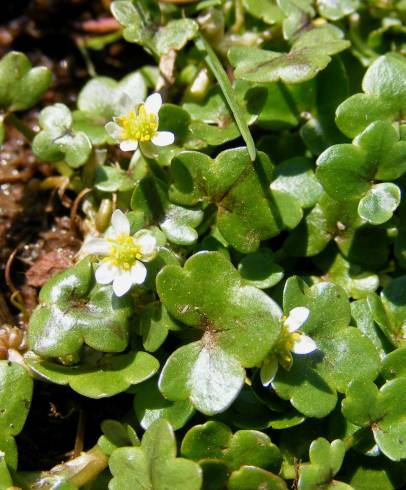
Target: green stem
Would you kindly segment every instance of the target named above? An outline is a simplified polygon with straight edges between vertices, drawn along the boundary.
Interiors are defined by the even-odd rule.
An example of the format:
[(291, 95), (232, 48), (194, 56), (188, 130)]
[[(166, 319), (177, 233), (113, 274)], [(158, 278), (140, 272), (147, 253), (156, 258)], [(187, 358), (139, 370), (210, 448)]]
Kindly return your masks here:
[(235, 0), (235, 20), (234, 24), (231, 28), (232, 32), (239, 33), (244, 25), (245, 21), (244, 8), (242, 1), (243, 0)]
[(245, 120), (243, 111), (239, 103), (235, 97), (233, 88), (223, 67), (217, 56), (202, 34), (199, 33), (195, 42), (197, 47), (202, 53), (207, 64), (211, 70), (217, 81), (234, 117), (235, 121), (246, 144), (249, 155), (253, 162), (256, 158), (256, 149), (255, 144), (247, 124)]
[(42, 483), (49, 477), (60, 477), (71, 482), (78, 487), (80, 487), (94, 480), (108, 465), (108, 458), (96, 444), (93, 448), (77, 457), (67, 462), (56, 466), (50, 470), (41, 474), (41, 478), (37, 480), (33, 486), (37, 485), (39, 489)]
[(20, 118), (13, 113), (9, 113), (6, 118), (7, 122), (11, 123), (25, 138), (31, 142), (36, 134), (33, 130), (26, 125)]

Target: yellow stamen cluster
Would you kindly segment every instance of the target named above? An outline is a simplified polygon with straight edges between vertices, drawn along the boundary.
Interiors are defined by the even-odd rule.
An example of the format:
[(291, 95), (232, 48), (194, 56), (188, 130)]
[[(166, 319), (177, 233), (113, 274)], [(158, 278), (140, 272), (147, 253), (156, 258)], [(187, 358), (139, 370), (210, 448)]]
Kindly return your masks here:
[(130, 270), (135, 263), (142, 258), (142, 254), (140, 249), (135, 243), (133, 237), (123, 234), (113, 239), (111, 238), (107, 239), (111, 246), (110, 255), (105, 258), (104, 261), (111, 262), (115, 266), (125, 270)]
[(290, 332), (286, 326), (283, 326), (280, 336), (274, 351), (277, 356), (279, 361), (285, 369), (290, 369), (292, 361), (292, 356), (291, 352), (294, 347), (295, 343), (300, 339), (301, 334), (297, 332)]
[(126, 115), (115, 118), (115, 122), (122, 127), (122, 133), (121, 138), (124, 140), (136, 140), (142, 142), (150, 141), (156, 134), (158, 129), (158, 117), (153, 113), (147, 112), (144, 104), (140, 104), (137, 114), (135, 111), (129, 111)]

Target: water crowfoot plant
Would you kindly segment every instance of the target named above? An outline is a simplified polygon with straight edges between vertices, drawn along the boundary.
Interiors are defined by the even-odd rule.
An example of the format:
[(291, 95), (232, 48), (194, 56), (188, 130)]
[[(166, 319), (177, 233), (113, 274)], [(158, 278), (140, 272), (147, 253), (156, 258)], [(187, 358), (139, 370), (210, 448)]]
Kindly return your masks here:
[[(64, 2), (55, 10), (50, 2), (10, 3), (0, 37), (0, 265), (5, 279), (0, 286), (0, 490), (401, 490), (406, 488), (406, 115), (405, 2), (343, 0), (123, 0)], [(12, 50), (19, 46), (28, 46), (33, 40), (27, 55)]]

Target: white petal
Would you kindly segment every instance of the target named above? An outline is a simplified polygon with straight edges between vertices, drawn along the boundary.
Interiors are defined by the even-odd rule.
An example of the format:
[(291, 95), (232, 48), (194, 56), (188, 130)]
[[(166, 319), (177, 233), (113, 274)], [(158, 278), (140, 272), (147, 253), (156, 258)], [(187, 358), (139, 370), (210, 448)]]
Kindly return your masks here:
[(152, 138), (152, 142), (154, 145), (161, 146), (161, 147), (170, 145), (174, 142), (175, 138), (173, 133), (168, 131), (160, 131)]
[(263, 363), (261, 367), (260, 374), (260, 378), (263, 385), (264, 386), (269, 386), (269, 385), (273, 380), (274, 379), (278, 369), (278, 361), (276, 357), (272, 356), (273, 357), (268, 357)]
[(115, 232), (118, 235), (129, 235), (130, 231), (130, 224), (127, 217), (121, 210), (118, 209), (114, 211), (114, 212), (111, 219), (111, 222)]
[(96, 282), (100, 284), (108, 284), (112, 282), (115, 278), (119, 272), (119, 270), (117, 267), (113, 265), (109, 262), (104, 262), (100, 264), (95, 273)]
[(305, 307), (296, 307), (291, 310), (287, 319), (285, 320), (284, 325), (288, 328), (289, 332), (293, 332), (299, 329), (306, 321), (310, 313), (309, 309)]
[(147, 274), (147, 270), (143, 263), (139, 261), (137, 261), (130, 271), (131, 275), (131, 280), (133, 284), (142, 284), (145, 280)]
[(137, 150), (138, 146), (138, 141), (134, 140), (125, 140), (121, 142), (119, 146), (122, 151), (133, 151)]
[(157, 242), (155, 237), (149, 231), (145, 230), (139, 230), (134, 236), (134, 244), (139, 247), (141, 252), (143, 261), (147, 261), (151, 260), (155, 257), (156, 253)]
[(162, 98), (160, 94), (158, 93), (154, 93), (147, 97), (144, 104), (145, 104), (146, 111), (150, 113), (155, 113), (153, 114), (158, 115), (160, 109), (162, 104)]
[(302, 334), (301, 334), (299, 339), (295, 342), (293, 347), (292, 350), (295, 354), (307, 354), (317, 349), (317, 346), (313, 339), (312, 339), (306, 335)]
[(130, 289), (132, 285), (132, 280), (131, 276), (130, 271), (120, 271), (118, 275), (115, 278), (113, 284), (113, 290), (116, 296), (120, 297), (127, 293)]
[(82, 246), (82, 251), (89, 254), (103, 255), (107, 255), (109, 254), (111, 249), (111, 245), (105, 240), (101, 239), (93, 239), (84, 243), (83, 248)]
[(140, 145), (140, 149), (141, 151), (147, 158), (154, 159), (159, 155), (159, 148), (150, 142), (141, 142)]
[(118, 140), (120, 139), (123, 131), (123, 128), (116, 123), (111, 121), (105, 125), (105, 129), (106, 131), (113, 139)]

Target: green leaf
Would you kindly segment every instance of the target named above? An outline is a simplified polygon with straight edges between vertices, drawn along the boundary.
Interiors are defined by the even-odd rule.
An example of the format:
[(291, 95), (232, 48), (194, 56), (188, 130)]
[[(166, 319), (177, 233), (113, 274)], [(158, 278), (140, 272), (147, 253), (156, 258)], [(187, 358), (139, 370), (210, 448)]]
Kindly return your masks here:
[[(156, 21), (159, 21), (159, 7), (157, 10), (157, 19), (151, 18), (146, 18), (146, 10), (141, 6), (135, 4), (129, 0), (116, 0), (111, 5), (111, 12), (118, 22), (124, 27), (123, 34), (125, 40), (143, 45), (150, 49), (152, 49), (157, 56), (161, 56), (167, 54), (172, 50), (180, 50), (185, 46), (187, 42), (195, 37), (198, 31), (198, 25), (196, 21), (192, 19), (182, 19), (170, 20), (165, 26), (159, 26)], [(147, 13), (152, 11), (151, 5), (148, 5)]]
[(269, 24), (279, 24), (283, 19), (283, 13), (278, 6), (276, 1), (272, 0), (243, 0), (244, 7), (248, 13), (255, 17), (260, 19)]
[(338, 20), (353, 13), (353, 12), (359, 8), (359, 0), (319, 0), (318, 5), (318, 9), (321, 15), (326, 18), (330, 20)]
[(143, 429), (147, 430), (150, 425), (156, 420), (161, 419), (166, 419), (171, 425), (174, 431), (184, 426), (193, 415), (194, 411), (192, 404), (188, 400), (172, 401), (166, 400), (159, 391), (157, 385), (157, 379), (153, 378), (139, 386), (135, 389), (134, 409), (140, 424)]
[[(355, 199), (362, 196), (369, 188), (369, 183), (372, 179), (387, 180), (394, 180), (400, 177), (406, 170), (406, 165), (404, 161), (406, 154), (406, 142), (400, 140), (399, 134), (391, 124), (385, 121), (376, 121), (369, 126), (359, 135), (355, 138), (352, 145), (347, 144), (335, 145), (326, 150), (319, 158), (317, 162), (318, 167), (317, 176), (325, 189), (332, 197), (338, 200), (349, 199)], [(333, 174), (336, 179), (336, 188), (332, 185)], [(342, 196), (345, 187), (347, 194)]]
[(281, 314), (278, 306), (265, 294), (252, 286), (245, 285), (238, 273), (224, 255), (218, 252), (207, 252), (194, 255), (185, 264), (184, 270), (177, 266), (167, 266), (157, 276), (157, 289), (161, 300), (171, 315), (186, 324), (200, 331), (202, 336), (200, 340), (184, 346), (172, 353), (165, 365), (161, 374), (159, 385), (161, 391), (165, 397), (171, 400), (181, 400), (189, 398), (197, 409), (208, 414), (220, 412), (227, 408), (238, 394), (244, 382), (245, 374), (244, 367), (253, 367), (263, 360), (278, 337), (280, 329), (279, 319)]
[(126, 171), (118, 167), (110, 167), (105, 165), (103, 166), (97, 166), (95, 174), (95, 188), (101, 191), (106, 192), (115, 192), (119, 191), (124, 192), (129, 191), (133, 189), (135, 184), (135, 179), (131, 178)]
[(322, 187), (314, 175), (312, 162), (306, 158), (296, 157), (283, 162), (275, 168), (275, 179), (271, 184), (271, 189), (290, 193), (300, 204), (304, 208), (310, 208), (314, 206), (322, 193)]
[(261, 289), (266, 289), (271, 287), (278, 283), (284, 276), (283, 269), (277, 264), (274, 261), (273, 255), (270, 249), (266, 248), (263, 248), (251, 254), (246, 255), (241, 261), (238, 266), (238, 269), (242, 278), (249, 284)]
[(116, 20), (124, 27), (123, 34), (124, 38), (128, 41), (143, 44), (151, 35), (145, 27), (138, 11), (131, 0), (117, 0), (112, 2), (111, 7), (111, 11)]
[(291, 52), (283, 53), (250, 47), (235, 47), (230, 49), (229, 56), (231, 64), (236, 67), (235, 76), (244, 80), (263, 83), (272, 82), (280, 80), (286, 83), (299, 83), (314, 78), (320, 70), (324, 69), (331, 60), (331, 56), (346, 49), (349, 45), (348, 41), (343, 40), (342, 32), (334, 26), (326, 24), (309, 30), (299, 35), (292, 45)]
[(277, 3), (285, 15), (285, 19), (283, 21), (283, 34), (284, 38), (289, 40), (299, 33), (310, 24), (311, 19), (315, 13), (312, 0), (277, 0)]
[[(337, 251), (335, 246), (329, 246), (323, 252), (313, 259), (316, 264), (323, 272), (323, 276), (345, 289), (348, 295), (354, 299), (365, 298), (379, 287), (379, 278), (377, 275), (365, 270), (358, 265), (350, 262)], [(318, 282), (318, 276), (313, 279)]]
[(401, 376), (406, 376), (406, 346), (397, 349), (393, 351), (386, 355), (382, 361), (382, 367), (381, 374), (388, 380)]
[(279, 450), (271, 441), (267, 435), (261, 432), (253, 430), (243, 430), (237, 431), (233, 436), (230, 429), (225, 425), (219, 422), (214, 421), (210, 421), (202, 425), (196, 425), (187, 432), (182, 442), (181, 453), (183, 456), (196, 461), (204, 460), (210, 458), (215, 458), (224, 460), (230, 471), (236, 470), (245, 465), (255, 466), (277, 472), (280, 468), (281, 458)]
[(113, 356), (112, 355), (96, 356), (88, 362), (84, 362), (77, 366), (69, 367), (36, 358), (26, 360), (31, 369), (41, 377), (51, 382), (62, 385), (68, 385), (76, 392), (87, 397), (96, 399), (113, 396), (126, 390), (131, 386), (142, 382), (154, 375), (158, 371), (159, 363), (152, 355), (145, 352), (138, 352), (132, 351), (125, 354)]
[(224, 238), (236, 249), (244, 253), (254, 252), (259, 248), (260, 241), (278, 235), (282, 229), (296, 227), (302, 216), (302, 211), (298, 201), (288, 193), (279, 190), (271, 191), (266, 187), (271, 183), (273, 167), (266, 155), (260, 152), (253, 165), (244, 147), (221, 152), (214, 161), (208, 156), (198, 152), (182, 152), (173, 159), (171, 169), (174, 182), (169, 190), (169, 196), (172, 201), (182, 205), (192, 205), (201, 202), (215, 205), (217, 209), (217, 225)]
[(310, 463), (300, 464), (299, 473), (298, 490), (315, 490), (321, 487), (327, 490), (339, 489), (340, 490), (352, 490), (352, 487), (344, 483), (332, 479), (339, 470), (342, 464), (346, 451), (344, 442), (340, 440), (335, 440), (330, 443), (325, 438), (319, 438), (312, 442), (309, 451)]
[(198, 238), (198, 234), (195, 228), (200, 225), (204, 216), (203, 212), (199, 207), (191, 208), (187, 208), (173, 204), (168, 199), (166, 185), (156, 179), (150, 177), (146, 177), (137, 183), (134, 190), (131, 201), (131, 208), (143, 213), (144, 226), (158, 223), (170, 242), (180, 245), (188, 245), (196, 242)]
[(313, 256), (319, 253), (333, 240), (345, 258), (352, 263), (374, 268), (384, 266), (388, 258), (390, 245), (392, 240), (384, 226), (380, 227), (369, 225), (358, 215), (357, 206), (357, 201), (337, 201), (331, 198), (327, 194), (323, 194), (316, 205), (297, 228), (291, 232), (285, 244), (288, 253), (293, 256)]
[(161, 56), (166, 54), (171, 50), (181, 50), (186, 44), (189, 41), (195, 37), (198, 31), (198, 25), (196, 21), (192, 19), (188, 19), (187, 18), (169, 21), (165, 26), (160, 28), (154, 37), (154, 41), (153, 42), (158, 54)]
[(7, 465), (5, 458), (5, 453), (1, 451), (0, 452), (0, 488), (2, 488), (7, 489), (12, 487), (13, 486), (13, 482), (9, 471)]
[(146, 306), (141, 312), (138, 318), (139, 324), (139, 331), (143, 338), (143, 345), (146, 350), (150, 352), (154, 352), (163, 344), (170, 330), (179, 330), (182, 328), (168, 313), (165, 307), (159, 302), (153, 302)]
[(11, 362), (0, 360), (0, 431), (1, 435), (0, 442), (0, 449), (5, 455), (5, 461), (9, 467), (15, 470), (17, 466), (17, 446), (14, 440), (14, 436), (18, 435), (22, 430), (29, 412), (33, 390), (33, 380), (26, 370), (18, 364)]
[(89, 260), (85, 259), (73, 267), (69, 268), (53, 277), (42, 289), (39, 296), (39, 305), (35, 310), (30, 318), (28, 339), (30, 347), (35, 353), (43, 357), (57, 357), (73, 355), (79, 352), (84, 343), (95, 350), (105, 352), (121, 352), (127, 347), (128, 339), (129, 320), (132, 313), (131, 300), (127, 297), (118, 298), (113, 292), (111, 286), (103, 286), (95, 285), (93, 268)]
[(200, 468), (195, 462), (176, 457), (176, 442), (170, 423), (163, 419), (155, 422), (150, 426), (144, 435), (140, 447), (118, 448), (111, 455), (109, 465), (113, 478), (109, 484), (109, 490), (121, 490), (125, 488), (130, 488), (134, 490), (144, 490), (150, 488), (157, 490), (171, 489), (176, 490), (200, 490), (202, 482), (202, 473)]
[(87, 135), (83, 132), (76, 132), (72, 130), (73, 119), (70, 110), (63, 104), (58, 103), (47, 107), (41, 111), (39, 122), (41, 130), (35, 137), (33, 141), (33, 151), (37, 157), (43, 160), (51, 162), (60, 160), (64, 160), (73, 168), (77, 168), (84, 165), (88, 159), (92, 149), (92, 145)]
[(404, 411), (403, 407), (406, 402), (406, 378), (402, 376), (391, 381), (386, 382), (379, 391), (377, 387), (372, 382), (360, 381), (351, 383), (345, 399), (342, 403), (342, 411), (346, 418), (357, 425), (371, 428), (376, 442), (381, 451), (390, 459), (394, 461), (398, 461), (406, 457), (406, 423), (404, 417)]
[(197, 461), (208, 458), (222, 459), (224, 451), (229, 445), (233, 435), (231, 429), (226, 425), (220, 422), (211, 420), (203, 424), (194, 426), (184, 436), (181, 447), (181, 455), (195, 461)]
[(49, 69), (45, 67), (39, 67), (33, 68), (28, 58), (22, 53), (15, 51), (11, 51), (0, 60), (0, 108), (5, 111), (16, 111), (28, 109), (37, 103), (49, 86), (51, 82), (51, 73)]
[(389, 340), (397, 347), (402, 345), (406, 339), (406, 327), (405, 323), (406, 313), (406, 306), (404, 300), (404, 290), (406, 282), (406, 276), (401, 276), (391, 281), (388, 286), (384, 288), (379, 297), (372, 293), (368, 298), (369, 305), (374, 319)]
[(337, 109), (337, 113), (336, 122), (340, 130), (349, 137), (354, 137), (374, 121), (379, 120), (386, 120), (390, 122), (399, 121), (406, 108), (406, 91), (403, 84), (406, 74), (406, 60), (400, 55), (396, 53), (388, 53), (374, 61), (367, 71), (363, 79), (362, 86), (364, 93), (355, 94), (342, 103)]
[(256, 490), (262, 488), (269, 490), (287, 490), (287, 486), (283, 479), (276, 475), (260, 468), (256, 468), (255, 466), (243, 466), (238, 471), (234, 471), (230, 477), (228, 484), (229, 490)]
[(361, 217), (370, 223), (378, 225), (384, 223), (390, 219), (400, 203), (401, 197), (401, 191), (397, 185), (390, 183), (380, 183), (371, 187), (360, 201), (358, 207), (358, 212)]
[(357, 326), (374, 344), (380, 355), (381, 359), (385, 355), (386, 351), (392, 348), (377, 325), (374, 321), (372, 313), (369, 307), (367, 298), (351, 302), (351, 314)]
[(115, 420), (111, 420), (107, 419), (102, 422), (101, 427), (103, 434), (98, 440), (97, 444), (103, 451), (106, 455), (111, 455), (114, 450), (120, 447), (127, 446), (139, 446), (140, 442), (136, 433), (131, 425), (121, 423)]
[(392, 462), (383, 456), (377, 457), (360, 456), (353, 453), (351, 455), (351, 464), (345, 473), (345, 480), (356, 490), (393, 490), (402, 488), (406, 481), (406, 469), (404, 463), (396, 463)]

